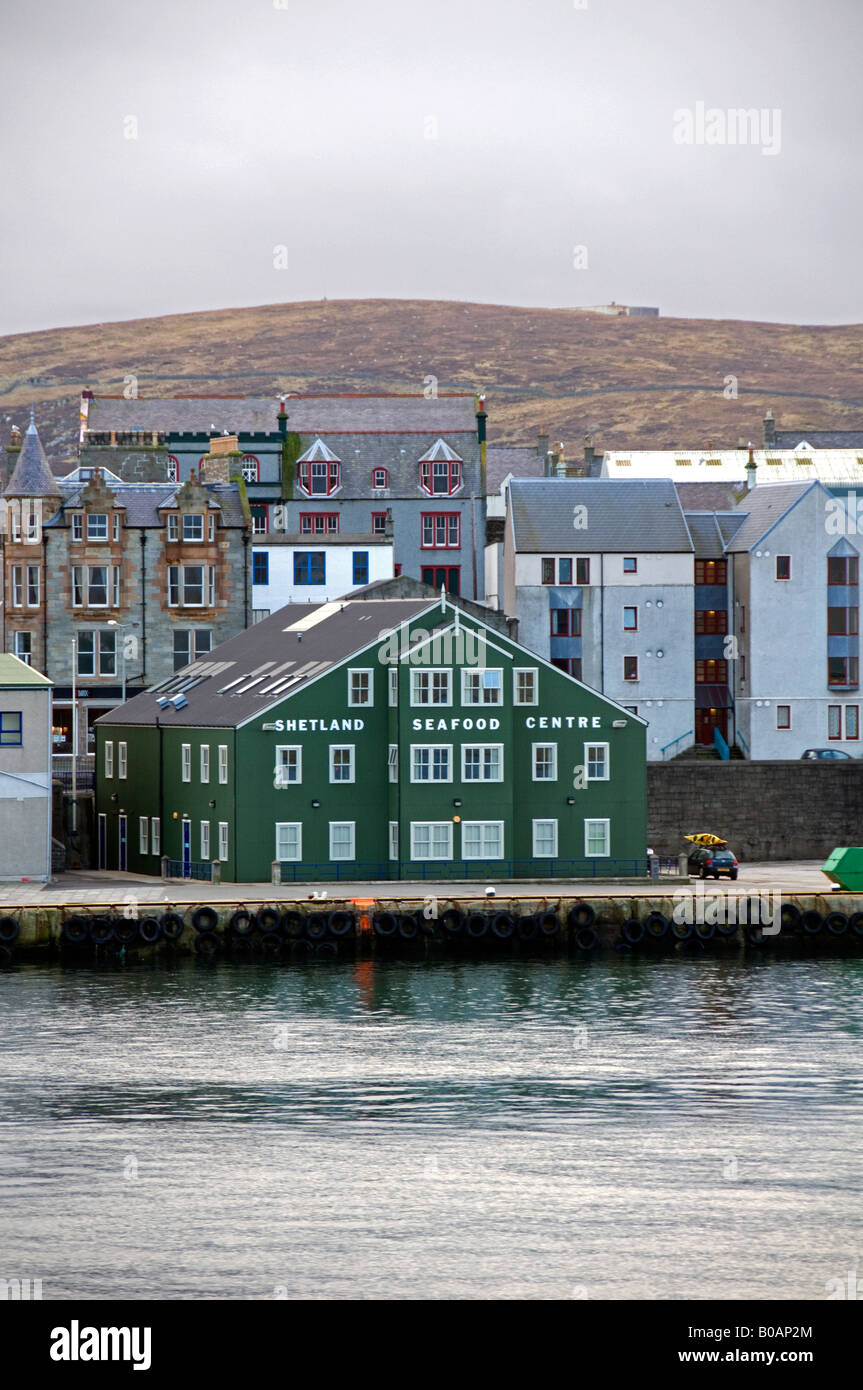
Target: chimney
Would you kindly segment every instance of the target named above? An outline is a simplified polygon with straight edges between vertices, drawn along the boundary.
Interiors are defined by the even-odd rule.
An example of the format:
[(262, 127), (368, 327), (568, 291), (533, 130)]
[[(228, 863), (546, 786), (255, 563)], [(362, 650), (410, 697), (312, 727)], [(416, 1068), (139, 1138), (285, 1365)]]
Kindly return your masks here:
[(554, 455), (555, 461), (555, 474), (557, 477), (564, 478), (567, 476), (565, 456), (565, 451), (563, 442), (559, 442), (558, 447), (558, 453)]
[(388, 538), (392, 538), (394, 533), (393, 516), (392, 508), (386, 508), (384, 529), (384, 533)]
[(286, 408), (286, 398), (283, 393), (279, 398), (279, 403), (277, 421), (278, 430), (283, 440), (286, 438), (288, 418)]
[(478, 407), (476, 413), (478, 443), (483, 444), (486, 440), (486, 435), (487, 413), (485, 407), (485, 395), (481, 393), (478, 397)]
[(772, 409), (768, 407), (763, 420), (764, 436), (764, 445), (768, 448), (772, 448), (776, 445), (775, 422)]
[(548, 441), (548, 435), (545, 431), (544, 427), (541, 427), (537, 440), (537, 456), (543, 463), (544, 469), (547, 473)]
[(754, 457), (754, 450), (751, 442), (748, 446), (748, 459), (746, 465), (746, 491), (749, 492), (756, 486), (757, 476), (757, 466)]
[(584, 435), (584, 458), (585, 472), (586, 476), (591, 477), (595, 476), (598, 471), (597, 462), (601, 456), (595, 451), (593, 443), (593, 435), (589, 432)]

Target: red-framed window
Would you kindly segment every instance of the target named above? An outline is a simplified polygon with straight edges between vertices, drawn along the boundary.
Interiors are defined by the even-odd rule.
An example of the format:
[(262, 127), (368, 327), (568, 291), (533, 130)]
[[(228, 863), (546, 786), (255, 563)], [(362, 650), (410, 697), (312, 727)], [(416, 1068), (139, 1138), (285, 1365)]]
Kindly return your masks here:
[(637, 557), (629, 556), (625, 556), (623, 559), (623, 573), (630, 574), (637, 573)]
[(550, 612), (550, 635), (554, 637), (581, 637), (581, 623), (582, 610), (574, 608), (552, 608)]
[(858, 557), (854, 556), (840, 557), (828, 557), (828, 585), (858, 585)]
[(625, 681), (638, 681), (638, 658), (634, 656), (624, 656), (623, 660), (624, 668), (623, 677)]
[(839, 741), (842, 737), (842, 705), (830, 705), (828, 708), (828, 740), (833, 741)]
[(695, 634), (726, 634), (728, 629), (727, 612), (723, 610), (695, 610)]
[(340, 526), (340, 513), (333, 513), (314, 512), (316, 513), (300, 513), (300, 534), (334, 534), (339, 532)]
[(252, 531), (253, 535), (260, 535), (269, 533), (269, 508), (267, 504), (263, 503), (253, 503), (250, 507), (252, 522)]
[(336, 461), (306, 461), (298, 464), (298, 479), (300, 488), (309, 496), (330, 496), (340, 488), (340, 463)]
[(427, 494), (433, 496), (442, 496), (451, 495), (461, 487), (462, 481), (461, 461), (456, 459), (452, 460), (441, 459), (432, 461), (425, 461), (420, 464), (420, 485)]
[(447, 594), (460, 595), (460, 566), (436, 566), (423, 566), (421, 570), (421, 581), (439, 590), (442, 586), (446, 588)]
[(553, 585), (555, 582), (556, 563), (554, 557), (543, 557), (541, 561), (541, 581), (543, 585), (549, 584)]
[(260, 463), (258, 458), (251, 454), (244, 454), (241, 460), (241, 470), (244, 480), (248, 482), (255, 482), (259, 481), (260, 473)]
[(372, 487), (376, 490), (386, 489), (389, 485), (388, 476), (388, 469), (381, 467), (373, 469), (372, 476)]
[(856, 687), (859, 683), (858, 657), (828, 657), (828, 676), (827, 683), (829, 687), (839, 687), (852, 686)]
[(558, 583), (561, 585), (572, 585), (572, 562), (571, 558), (565, 557), (559, 560), (558, 565)]
[(372, 512), (371, 516), (372, 524), (372, 534), (379, 535), (385, 534), (386, 528), (386, 512)]
[(402, 563), (394, 563), (394, 577), (400, 577), (402, 572)]
[(727, 581), (727, 560), (696, 560), (695, 565), (695, 585), (725, 585)]
[(570, 658), (554, 658), (551, 662), (552, 665), (579, 680), (582, 680), (582, 658)]
[[(724, 659), (712, 659), (708, 660), (695, 660), (695, 684), (726, 684), (728, 679), (728, 662)], [(741, 680), (743, 677), (743, 666), (741, 672)]]
[(576, 585), (581, 586), (586, 586), (590, 584), (590, 562), (589, 558), (580, 558), (576, 560)]
[(426, 549), (460, 548), (460, 513), (421, 513), (421, 548)]
[(854, 741), (859, 739), (859, 705), (845, 705), (845, 722), (846, 726), (845, 733), (846, 740)]
[(790, 580), (791, 576), (791, 555), (778, 555), (775, 557), (776, 563), (776, 567), (775, 571), (777, 580)]
[(167, 480), (170, 482), (179, 482), (179, 471), (180, 467), (178, 457), (170, 453), (167, 458)]
[(780, 704), (776, 706), (776, 726), (777, 730), (791, 730), (791, 706)]
[(624, 606), (623, 611), (623, 631), (638, 631), (638, 610), (636, 606)]
[(859, 630), (859, 612), (857, 607), (838, 607), (827, 607), (827, 629), (828, 635), (857, 635)]

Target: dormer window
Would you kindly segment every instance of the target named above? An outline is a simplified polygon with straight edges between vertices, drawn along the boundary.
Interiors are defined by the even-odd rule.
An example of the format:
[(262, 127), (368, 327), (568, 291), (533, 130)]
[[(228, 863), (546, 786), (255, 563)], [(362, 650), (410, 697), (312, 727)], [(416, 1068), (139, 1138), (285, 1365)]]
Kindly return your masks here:
[(169, 514), (167, 518), (167, 540), (175, 542), (179, 540), (179, 520), (177, 514)]
[(420, 486), (429, 496), (450, 496), (462, 487), (462, 461), (441, 438), (420, 460)]
[(177, 456), (169, 454), (167, 460), (167, 481), (176, 483), (179, 482), (179, 460)]
[(382, 490), (388, 488), (388, 470), (385, 468), (377, 468), (373, 470), (373, 488), (376, 490)]
[(83, 525), (84, 518), (82, 514), (78, 513), (72, 515), (72, 541), (79, 542), (83, 541), (84, 530)]
[(258, 458), (250, 454), (246, 454), (242, 456), (241, 465), (243, 479), (247, 482), (259, 482), (260, 466)]
[(309, 496), (332, 496), (340, 487), (340, 461), (319, 438), (298, 460), (298, 481), (300, 489)]
[(87, 522), (87, 538), (91, 541), (107, 541), (108, 537), (108, 518), (107, 514), (99, 514), (93, 513), (88, 515)]
[(183, 516), (183, 542), (199, 543), (204, 541), (204, 518), (203, 514), (187, 514)]

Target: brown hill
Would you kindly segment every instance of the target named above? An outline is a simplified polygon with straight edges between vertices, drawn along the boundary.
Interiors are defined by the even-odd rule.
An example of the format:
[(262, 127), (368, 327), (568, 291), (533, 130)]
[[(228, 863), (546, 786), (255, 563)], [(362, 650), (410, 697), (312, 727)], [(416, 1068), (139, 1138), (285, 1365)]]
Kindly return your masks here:
[[(279, 390), (338, 392), (422, 391), (426, 377), (436, 377), (440, 389), (485, 389), (493, 441), (533, 443), (541, 426), (573, 456), (581, 453), (585, 432), (593, 432), (597, 447), (715, 446), (761, 441), (761, 417), (771, 405), (782, 428), (845, 428), (863, 425), (862, 325), (804, 327), (739, 321), (615, 318), (580, 311), (432, 301), (356, 300), (281, 304), (49, 330), (0, 338), (0, 405), (5, 443), (10, 422), (23, 424), (33, 402), (49, 454), (57, 460), (72, 455), (76, 434), (78, 393), (84, 385), (101, 392), (121, 392), (126, 375), (137, 376), (139, 395), (271, 393)], [(726, 378), (736, 377), (737, 398), (725, 395)]]

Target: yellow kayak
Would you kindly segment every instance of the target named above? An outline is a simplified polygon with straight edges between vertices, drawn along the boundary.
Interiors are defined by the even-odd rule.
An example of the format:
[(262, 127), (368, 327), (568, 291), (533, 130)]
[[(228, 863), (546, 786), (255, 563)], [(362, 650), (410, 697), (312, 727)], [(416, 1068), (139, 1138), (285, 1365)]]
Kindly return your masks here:
[(703, 846), (714, 847), (725, 846), (727, 841), (708, 832), (687, 835), (682, 838), (688, 841)]

